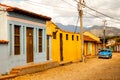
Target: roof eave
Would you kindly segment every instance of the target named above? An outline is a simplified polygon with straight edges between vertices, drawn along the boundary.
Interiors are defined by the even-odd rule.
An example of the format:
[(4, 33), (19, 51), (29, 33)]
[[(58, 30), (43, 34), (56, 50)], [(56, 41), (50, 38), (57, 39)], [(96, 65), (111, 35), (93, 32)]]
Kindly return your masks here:
[(17, 12), (21, 13), (35, 17), (40, 18), (47, 20), (51, 20), (51, 18), (49, 17), (38, 14), (25, 10), (19, 8), (13, 7), (15, 8), (11, 7), (6, 9), (8, 10), (6, 11), (11, 12)]
[(0, 7), (1, 6), (5, 7), (7, 12), (17, 12), (21, 13), (32, 16), (37, 18), (41, 18), (45, 20), (49, 20), (50, 22), (51, 18), (51, 17), (46, 16), (32, 12), (22, 9), (15, 7), (10, 6), (3, 4), (0, 3)]

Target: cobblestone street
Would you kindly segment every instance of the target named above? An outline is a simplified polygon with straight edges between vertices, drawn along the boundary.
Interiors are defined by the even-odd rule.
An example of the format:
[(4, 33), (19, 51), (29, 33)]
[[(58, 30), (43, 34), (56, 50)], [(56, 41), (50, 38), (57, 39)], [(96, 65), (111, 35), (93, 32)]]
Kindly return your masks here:
[(11, 79), (14, 80), (120, 80), (120, 53), (113, 53), (113, 55), (112, 59), (98, 59), (97, 57), (95, 58), (87, 59), (85, 63), (79, 62), (74, 63), (65, 65), (63, 66), (61, 66), (54, 68), (41, 72), (30, 74), (25, 75), (16, 77), (17, 78)]

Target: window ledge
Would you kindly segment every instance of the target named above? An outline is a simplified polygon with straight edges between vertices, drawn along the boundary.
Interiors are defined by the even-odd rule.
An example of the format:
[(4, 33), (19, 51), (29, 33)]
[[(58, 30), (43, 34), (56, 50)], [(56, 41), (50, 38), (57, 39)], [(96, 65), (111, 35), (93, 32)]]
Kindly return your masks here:
[(8, 44), (9, 41), (5, 40), (0, 40), (0, 44)]

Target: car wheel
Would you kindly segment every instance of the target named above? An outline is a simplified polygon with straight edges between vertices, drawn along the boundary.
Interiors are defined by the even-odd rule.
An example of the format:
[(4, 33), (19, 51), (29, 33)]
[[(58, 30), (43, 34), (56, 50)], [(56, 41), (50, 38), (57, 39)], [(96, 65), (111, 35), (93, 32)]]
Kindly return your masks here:
[(112, 57), (113, 56), (109, 57), (112, 58)]

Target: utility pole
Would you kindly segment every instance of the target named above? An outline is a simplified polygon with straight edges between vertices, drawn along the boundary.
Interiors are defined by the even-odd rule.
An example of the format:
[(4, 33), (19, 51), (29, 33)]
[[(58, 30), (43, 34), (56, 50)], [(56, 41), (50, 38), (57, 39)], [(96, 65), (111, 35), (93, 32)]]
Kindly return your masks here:
[(80, 20), (80, 32), (81, 44), (81, 48), (82, 58), (82, 62), (85, 62), (84, 50), (84, 46), (83, 33), (83, 12), (82, 7), (83, 9), (84, 0), (79, 0), (78, 5), (78, 9)]
[(106, 38), (106, 32), (105, 34), (106, 30), (105, 32), (106, 28), (106, 20), (103, 20), (104, 24), (103, 35), (104, 38), (103, 43), (103, 47), (105, 50), (106, 46), (105, 42)]

